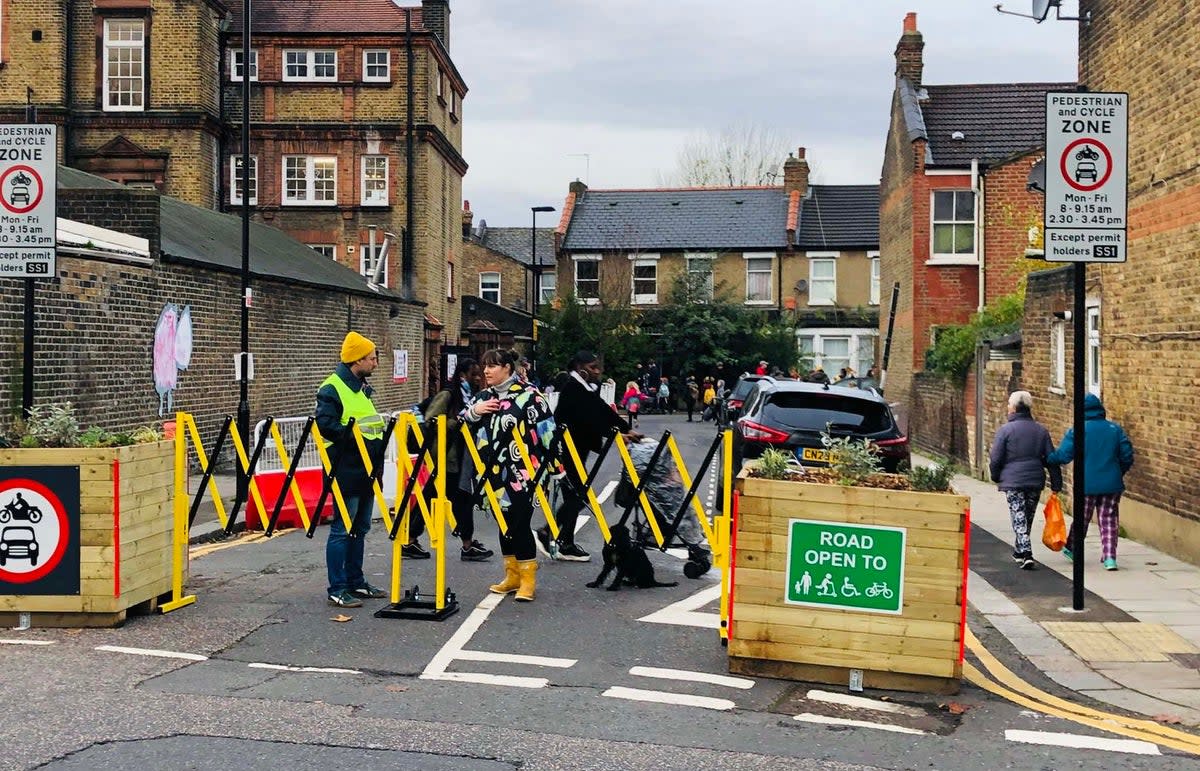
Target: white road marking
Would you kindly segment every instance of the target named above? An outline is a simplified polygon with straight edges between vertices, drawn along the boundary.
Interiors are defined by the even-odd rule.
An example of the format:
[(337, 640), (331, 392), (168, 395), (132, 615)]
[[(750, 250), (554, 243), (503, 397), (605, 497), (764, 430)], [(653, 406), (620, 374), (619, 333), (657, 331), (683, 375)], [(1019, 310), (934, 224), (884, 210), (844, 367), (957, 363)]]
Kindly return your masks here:
[(567, 668), (575, 664), (577, 660), (516, 654), (498, 653), (465, 649), (466, 645), (503, 599), (505, 595), (487, 594), (462, 624), (432, 659), (420, 675), (420, 679), (475, 683), (522, 688), (543, 688), (549, 685), (548, 679), (472, 672), (446, 672), (447, 667), (455, 660), (489, 661), (561, 668)]
[(726, 711), (734, 709), (735, 705), (732, 701), (724, 699), (658, 691), (637, 689), (614, 686), (603, 692), (602, 696), (645, 702), (657, 703), (681, 706), (691, 706), (714, 710)]
[(618, 480), (610, 480), (604, 487), (597, 497), (597, 501), (602, 505), (606, 502), (618, 485)]
[(305, 673), (348, 674), (363, 674), (359, 670), (327, 667), (291, 666), (286, 665), (263, 663), (249, 663), (248, 667), (252, 668)]
[(460, 650), (454, 657), (459, 660), (500, 662), (560, 668), (568, 668), (576, 664), (578, 660), (561, 658), (546, 657), (473, 650)]
[(1126, 739), (1115, 739), (1062, 733), (1007, 729), (1005, 733), (1006, 740), (1022, 743), (1109, 751), (1145, 755), (1162, 755), (1157, 745), (1149, 742)]
[(192, 661), (205, 661), (209, 658), (203, 655), (171, 651), (164, 650), (148, 649), (106, 645), (97, 646), (94, 650), (152, 657), (170, 658), (187, 660)]
[(920, 717), (927, 714), (920, 709), (883, 701), (837, 693), (818, 690), (810, 690), (805, 697), (811, 700), (876, 711)]
[(0, 644), (15, 645), (42, 646), (51, 645), (56, 643), (56, 641), (36, 640), (0, 639)]
[(750, 689), (756, 684), (754, 680), (702, 672), (652, 667), (635, 666), (629, 670), (630, 674), (637, 676), (674, 680), (706, 683), (741, 689)]
[(535, 678), (467, 672), (450, 672), (452, 673), (422, 674), (419, 679), (475, 683), (501, 686), (527, 688), (545, 688), (549, 682), (546, 678)]
[(926, 735), (925, 731), (902, 726), (823, 716), (810, 713), (803, 713), (792, 718), (797, 721), (825, 725), (866, 728), (875, 729), (890, 732), (919, 735)]
[(697, 592), (691, 596), (676, 602), (639, 619), (644, 622), (675, 625), (691, 626), (714, 630), (719, 629), (719, 614), (697, 612), (698, 608), (705, 606), (720, 597), (721, 589), (720, 583), (716, 583)]
[(591, 517), (590, 515), (580, 514), (577, 519), (575, 527), (575, 534), (577, 535), (586, 524), (590, 521)]

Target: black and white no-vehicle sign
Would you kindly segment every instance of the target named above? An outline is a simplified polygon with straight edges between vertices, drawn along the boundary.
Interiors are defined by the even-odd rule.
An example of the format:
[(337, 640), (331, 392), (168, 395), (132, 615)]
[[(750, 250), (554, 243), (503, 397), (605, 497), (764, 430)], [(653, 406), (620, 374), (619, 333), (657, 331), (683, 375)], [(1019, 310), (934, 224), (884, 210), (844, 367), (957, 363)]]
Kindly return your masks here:
[(0, 595), (78, 595), (80, 591), (80, 527), (79, 522), (80, 472), (78, 467), (0, 467)]
[(1046, 188), (1044, 218), (1045, 228), (1044, 251), (1048, 262), (1124, 262), (1126, 257), (1128, 96), (1124, 93), (1050, 92), (1046, 94)]
[(56, 271), (56, 195), (57, 127), (49, 124), (0, 124), (0, 277), (51, 277)]

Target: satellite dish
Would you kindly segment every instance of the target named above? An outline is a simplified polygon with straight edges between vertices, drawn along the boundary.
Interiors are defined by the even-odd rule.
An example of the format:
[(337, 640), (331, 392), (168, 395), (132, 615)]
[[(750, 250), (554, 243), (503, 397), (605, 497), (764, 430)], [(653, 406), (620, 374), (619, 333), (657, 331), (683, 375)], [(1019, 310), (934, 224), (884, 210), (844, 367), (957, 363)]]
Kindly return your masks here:
[(797, 293), (805, 293), (808, 289), (808, 279), (800, 279), (795, 283), (794, 288)]
[(1047, 18), (1051, 7), (1058, 7), (1062, 0), (1032, 0), (1032, 16), (1036, 22), (1041, 23)]

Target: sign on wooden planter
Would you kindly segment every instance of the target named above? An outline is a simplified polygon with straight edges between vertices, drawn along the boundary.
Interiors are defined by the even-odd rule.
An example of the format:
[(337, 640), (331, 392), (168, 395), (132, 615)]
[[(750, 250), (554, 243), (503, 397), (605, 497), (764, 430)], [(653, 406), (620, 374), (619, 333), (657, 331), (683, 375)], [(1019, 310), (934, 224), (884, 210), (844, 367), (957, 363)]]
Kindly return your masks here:
[(903, 576), (906, 529), (866, 525), (846, 525), (820, 521), (793, 519), (789, 523), (788, 557), (784, 600), (790, 604), (899, 614), (903, 604)]

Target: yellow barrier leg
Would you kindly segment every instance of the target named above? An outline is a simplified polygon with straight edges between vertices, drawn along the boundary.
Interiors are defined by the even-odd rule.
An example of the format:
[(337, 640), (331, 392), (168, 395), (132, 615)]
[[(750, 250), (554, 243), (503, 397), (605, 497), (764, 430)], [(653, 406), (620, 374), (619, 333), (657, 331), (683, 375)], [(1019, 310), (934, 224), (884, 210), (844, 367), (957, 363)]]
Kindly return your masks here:
[[(678, 448), (673, 435), (668, 437), (668, 446), (680, 475), (684, 490), (691, 490), (692, 480)], [(691, 500), (692, 508), (701, 526), (703, 532), (711, 547), (714, 539), (713, 530), (703, 509), (699, 502), (698, 495), (693, 495)]]
[[(552, 535), (556, 540), (559, 536), (559, 528), (554, 516), (549, 502), (540, 483), (534, 490), (537, 501), (543, 510)], [(519, 450), (523, 464), (531, 481), (537, 473), (533, 463), (532, 457), (528, 450), (528, 447), (515, 426), (512, 431), (516, 445)]]
[[(587, 501), (592, 511), (605, 543), (611, 542), (611, 532), (597, 497), (589, 484), (587, 488)], [(571, 460), (578, 473), (577, 478), (581, 480), (586, 479), (588, 474), (572, 438), (569, 429), (564, 429), (563, 441), (566, 446)]]
[[(487, 499), (492, 509), (502, 535), (506, 535), (508, 531), (507, 523), (494, 490), (489, 482), (485, 481), (483, 487)], [(465, 423), (461, 429), (466, 439), (466, 444), (469, 454), (478, 474), (482, 475), (487, 471), (474, 443), (474, 439)]]
[[(339, 484), (335, 479), (332, 483), (331, 489), (333, 495), (335, 508), (340, 512), (346, 532), (351, 532), (353, 524), (345, 503)], [(312, 430), (324, 472), (328, 474), (331, 468), (331, 462), (323, 439), (315, 424)]]
[[(187, 432), (192, 441), (192, 445), (200, 463), (202, 472), (207, 472), (210, 466), (209, 460), (204, 450), (197, 426), (192, 415), (182, 412)], [(215, 479), (210, 475), (209, 480), (209, 489), (219, 521), (223, 529), (228, 527), (228, 517)], [(184, 426), (177, 424), (177, 434), (183, 432)]]
[[(230, 433), (239, 461), (244, 472), (248, 475), (250, 474), (250, 464), (246, 449), (235, 423), (230, 425)], [(269, 518), (254, 476), (249, 476), (249, 487), (250, 493), (258, 509), (264, 531), (269, 523)], [(246, 501), (246, 517), (249, 522), (249, 501)]]
[(186, 433), (187, 420), (191, 417), (185, 413), (176, 413), (176, 432), (174, 440), (174, 487), (173, 516), (174, 522), (172, 568), (172, 600), (159, 606), (160, 613), (166, 613), (195, 602), (195, 596), (183, 596), (183, 569), (188, 556), (188, 520), (187, 494), (185, 482), (187, 472)]
[[(289, 493), (297, 508), (304, 530), (308, 531), (310, 524), (310, 518), (300, 492), (298, 484), (293, 476), (289, 486)], [(284, 444), (282, 436), (277, 423), (272, 422), (270, 431), (283, 469), (289, 469), (291, 465), (289, 454)]]
[(383, 521), (390, 533), (391, 515), (384, 494), (377, 480), (373, 478), (374, 466), (370, 458), (370, 454), (366, 446), (365, 440), (357, 423), (353, 427), (353, 435), (367, 474), (371, 479), (371, 492), (376, 506), (381, 512)]
[[(664, 542), (662, 532), (650, 506), (647, 496), (644, 491), (639, 494), (639, 500), (657, 544), (661, 547)], [(630, 455), (623, 436), (618, 434), (616, 442), (625, 467), (635, 488), (640, 484), (639, 477)]]
[(729, 622), (730, 579), (732, 570), (730, 549), (732, 514), (732, 489), (733, 485), (732, 464), (733, 449), (731, 430), (725, 430), (722, 452), (722, 514), (717, 520), (717, 542), (720, 546), (714, 545), (714, 562), (721, 570), (721, 589), (719, 613), (720, 622), (719, 629), (720, 639), (729, 640), (728, 620)]
[(430, 547), (436, 550), (435, 583), (435, 609), (441, 611), (445, 608), (446, 592), (445, 560), (446, 556), (446, 539), (445, 534), (446, 516), (449, 505), (446, 492), (446, 415), (440, 415), (436, 421), (438, 444), (435, 475), (436, 502), (434, 508), (434, 525), (430, 530)]

